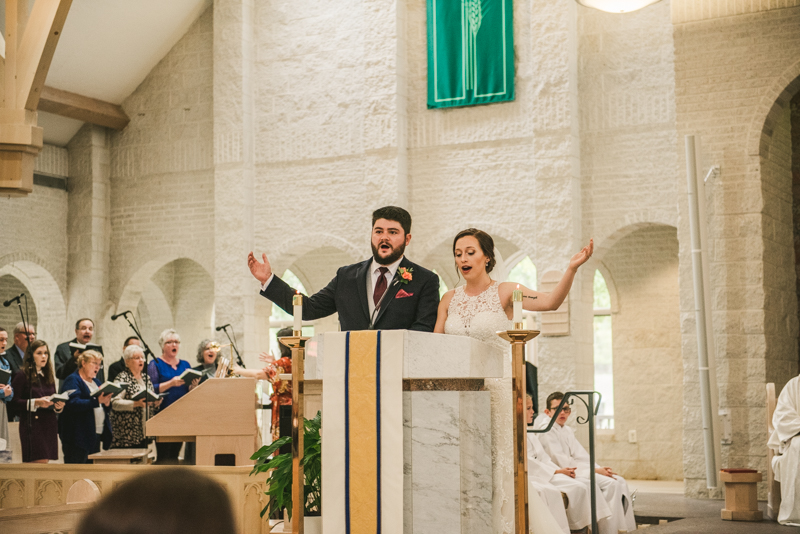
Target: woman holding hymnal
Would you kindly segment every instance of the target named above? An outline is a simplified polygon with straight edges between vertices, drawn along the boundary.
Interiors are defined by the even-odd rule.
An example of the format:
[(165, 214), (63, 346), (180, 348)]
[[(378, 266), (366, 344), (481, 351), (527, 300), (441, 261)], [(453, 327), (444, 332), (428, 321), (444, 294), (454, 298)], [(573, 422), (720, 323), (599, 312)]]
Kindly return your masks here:
[(19, 430), (20, 434), (23, 462), (46, 463), (50, 460), (58, 460), (57, 441), (57, 432), (58, 426), (56, 414), (64, 409), (64, 401), (52, 399), (56, 391), (55, 379), (52, 361), (47, 344), (41, 340), (35, 340), (29, 344), (23, 358), (22, 368), (15, 374), (12, 380), (13, 398), (11, 402), (15, 413), (20, 417)]
[[(181, 341), (177, 332), (171, 328), (161, 332), (158, 342), (162, 350), (162, 355), (150, 362), (148, 366), (148, 375), (152, 382), (155, 392), (164, 395), (161, 410), (165, 410), (171, 405), (199, 384), (201, 373), (194, 371), (186, 360), (179, 359), (178, 355)], [(156, 442), (158, 463), (176, 463), (182, 444), (181, 442), (171, 443)]]
[(110, 424), (106, 413), (113, 395), (121, 392), (121, 387), (114, 383), (108, 382), (101, 384), (97, 376), (102, 360), (102, 354), (93, 350), (86, 350), (77, 357), (78, 369), (63, 380), (61, 388), (62, 393), (70, 392), (63, 414), (59, 419), (59, 435), (61, 439), (65, 464), (82, 464), (89, 463), (88, 455), (99, 452), (104, 433), (110, 437)]
[(123, 352), (123, 358), (126, 368), (116, 376), (117, 381), (124, 385), (124, 389), (112, 401), (111, 422), (113, 433), (111, 448), (147, 448), (147, 440), (144, 433), (145, 413), (145, 402), (149, 402), (148, 416), (152, 418), (163, 401), (151, 390), (146, 390), (146, 385), (142, 374), (145, 358), (142, 348), (137, 345), (128, 345)]

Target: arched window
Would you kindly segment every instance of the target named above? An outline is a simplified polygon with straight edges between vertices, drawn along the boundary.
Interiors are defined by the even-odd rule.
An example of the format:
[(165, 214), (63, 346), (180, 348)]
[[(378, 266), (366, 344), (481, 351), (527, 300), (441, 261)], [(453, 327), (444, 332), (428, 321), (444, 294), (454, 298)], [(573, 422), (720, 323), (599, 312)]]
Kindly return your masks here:
[[(277, 332), (282, 328), (292, 326), (293, 318), (291, 314), (287, 313), (275, 304), (273, 304), (270, 319), (270, 351), (276, 358), (280, 358), (280, 347), (276, 337)], [(302, 283), (292, 271), (287, 269), (280, 278), (288, 284), (288, 285), (302, 293), (307, 295), (307, 291)], [(304, 323), (302, 330), (304, 336), (312, 337), (314, 334), (314, 326), (309, 323)]]
[(594, 302), (593, 306), (594, 312), (594, 389), (602, 394), (602, 398), (597, 417), (597, 428), (602, 429), (614, 429), (613, 363), (612, 352), (612, 336), (611, 305), (610, 296), (606, 282), (600, 271), (596, 269), (594, 277)]
[(521, 284), (530, 289), (536, 290), (537, 286), (537, 270), (529, 256), (527, 256), (517, 263), (509, 273), (508, 280), (509, 281)]

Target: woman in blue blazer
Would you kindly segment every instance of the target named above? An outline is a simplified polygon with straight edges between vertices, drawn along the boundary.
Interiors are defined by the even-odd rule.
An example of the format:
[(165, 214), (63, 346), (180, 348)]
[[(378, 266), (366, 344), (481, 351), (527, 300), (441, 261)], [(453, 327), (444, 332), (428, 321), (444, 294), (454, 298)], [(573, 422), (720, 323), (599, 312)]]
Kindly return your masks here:
[(98, 352), (90, 350), (82, 353), (77, 360), (78, 370), (66, 377), (62, 384), (61, 391), (75, 390), (70, 394), (59, 420), (59, 435), (61, 439), (65, 464), (82, 463), (89, 463), (88, 455), (98, 451), (104, 433), (110, 434), (110, 426), (106, 411), (110, 403), (112, 395), (108, 394), (92, 397), (92, 393), (98, 390), (100, 383), (96, 376), (100, 368), (102, 357)]

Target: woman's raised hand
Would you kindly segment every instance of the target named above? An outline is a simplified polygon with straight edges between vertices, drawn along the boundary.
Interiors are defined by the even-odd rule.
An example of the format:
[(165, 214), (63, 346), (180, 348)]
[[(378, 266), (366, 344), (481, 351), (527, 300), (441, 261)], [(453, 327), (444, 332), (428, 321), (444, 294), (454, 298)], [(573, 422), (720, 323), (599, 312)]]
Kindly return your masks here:
[(579, 252), (572, 257), (569, 264), (569, 267), (576, 270), (583, 264), (592, 256), (593, 252), (593, 239), (590, 239), (589, 245), (585, 247)]
[(271, 364), (275, 362), (275, 358), (271, 353), (265, 352), (261, 352), (258, 357), (259, 357), (259, 360), (267, 364)]

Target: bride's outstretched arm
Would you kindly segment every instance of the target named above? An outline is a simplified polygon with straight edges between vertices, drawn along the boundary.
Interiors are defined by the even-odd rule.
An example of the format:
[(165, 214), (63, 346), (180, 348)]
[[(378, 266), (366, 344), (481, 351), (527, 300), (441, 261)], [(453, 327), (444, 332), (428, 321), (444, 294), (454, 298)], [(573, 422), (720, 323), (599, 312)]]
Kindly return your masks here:
[[(578, 268), (590, 258), (593, 252), (593, 240), (590, 238), (590, 243), (571, 258), (568, 268), (553, 291), (549, 293), (541, 293), (519, 285), (519, 289), (523, 290), (523, 309), (531, 311), (549, 311), (556, 310), (562, 304), (569, 292)], [(513, 290), (518, 286), (512, 282), (501, 283), (500, 294), (501, 301), (506, 309), (510, 310), (512, 304), (511, 299)]]
[(438, 307), (436, 323), (434, 329), (434, 333), (444, 333), (444, 326), (447, 319), (449, 305), (455, 290), (448, 290), (443, 296)]

